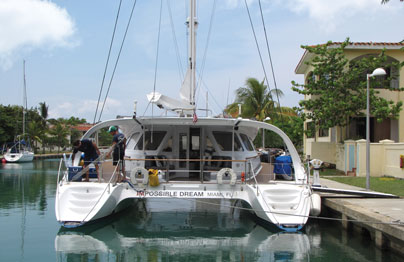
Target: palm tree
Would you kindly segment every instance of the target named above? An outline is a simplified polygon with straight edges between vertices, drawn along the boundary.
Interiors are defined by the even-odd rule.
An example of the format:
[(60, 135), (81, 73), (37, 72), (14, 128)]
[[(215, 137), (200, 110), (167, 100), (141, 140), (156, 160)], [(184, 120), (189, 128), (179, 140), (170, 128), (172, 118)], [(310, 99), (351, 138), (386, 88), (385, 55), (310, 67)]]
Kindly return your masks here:
[(62, 148), (68, 145), (69, 141), (68, 141), (67, 137), (70, 133), (69, 131), (69, 127), (60, 122), (57, 122), (56, 125), (51, 128), (49, 132), (53, 139), (53, 144), (57, 146), (58, 148), (57, 152), (59, 153), (60, 151), (61, 146)]
[(30, 139), (32, 140), (34, 144), (33, 148), (35, 153), (37, 153), (38, 142), (42, 144), (43, 147), (44, 141), (43, 143), (44, 131), (40, 122), (34, 121), (30, 121), (27, 126), (27, 130), (30, 135)]
[(41, 134), (40, 138), (42, 146), (42, 151), (44, 155), (45, 152), (45, 148), (46, 134), (48, 131), (47, 123), (48, 113), (49, 106), (45, 104), (47, 103), (45, 102), (40, 102), (39, 104), (39, 108), (38, 110), (42, 120), (41, 122), (41, 126), (43, 130), (43, 131)]
[(48, 117), (48, 112), (49, 106), (45, 104), (47, 103), (45, 102), (40, 102), (39, 105), (39, 110), (38, 108), (41, 117), (46, 124), (46, 121)]
[(263, 121), (268, 116), (272, 118), (277, 116), (280, 112), (276, 112), (275, 108), (277, 103), (273, 101), (273, 97), (277, 95), (280, 97), (283, 96), (283, 92), (279, 89), (275, 90), (276, 89), (270, 90), (264, 83), (264, 81), (260, 82), (254, 78), (247, 78), (245, 87), (241, 87), (236, 90), (236, 97), (235, 102), (227, 106), (226, 112), (234, 116), (238, 116), (238, 104), (241, 104), (242, 110), (241, 116), (245, 118), (254, 118), (259, 121)]

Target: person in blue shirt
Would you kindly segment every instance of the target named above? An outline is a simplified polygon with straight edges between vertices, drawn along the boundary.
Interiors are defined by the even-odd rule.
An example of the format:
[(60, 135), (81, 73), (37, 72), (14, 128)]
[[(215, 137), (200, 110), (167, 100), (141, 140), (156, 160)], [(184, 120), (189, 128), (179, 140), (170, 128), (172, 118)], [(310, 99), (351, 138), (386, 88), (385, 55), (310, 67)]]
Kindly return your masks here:
[[(85, 168), (92, 163), (93, 163), (96, 169), (97, 175), (97, 177), (99, 177), (98, 172), (98, 163), (94, 161), (99, 157), (100, 153), (100, 152), (96, 144), (88, 139), (85, 139), (81, 140), (76, 140), (73, 144), (73, 148), (72, 163), (74, 163), (74, 159), (75, 155), (78, 151), (80, 151), (84, 153), (84, 163), (83, 168)], [(89, 180), (89, 171), (86, 172), (86, 177), (85, 181), (88, 182)]]
[(118, 183), (123, 181), (126, 179), (125, 172), (125, 163), (124, 158), (126, 146), (126, 140), (125, 136), (121, 133), (119, 133), (117, 127), (111, 125), (108, 131), (112, 136), (113, 134), (112, 146), (114, 146), (112, 157), (113, 157), (113, 165), (116, 166), (119, 161), (117, 180)]

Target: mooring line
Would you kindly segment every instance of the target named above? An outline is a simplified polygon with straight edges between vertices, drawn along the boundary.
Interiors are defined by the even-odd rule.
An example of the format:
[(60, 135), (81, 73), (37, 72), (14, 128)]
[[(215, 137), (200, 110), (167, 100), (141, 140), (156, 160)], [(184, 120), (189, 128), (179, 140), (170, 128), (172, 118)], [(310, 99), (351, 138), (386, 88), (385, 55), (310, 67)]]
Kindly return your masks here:
[[(326, 217), (312, 216), (308, 215), (291, 214), (279, 212), (260, 210), (256, 210), (252, 208), (239, 207), (230, 205), (226, 205), (213, 203), (201, 200), (195, 199), (191, 199), (175, 197), (171, 197), (173, 198), (182, 200), (193, 201), (201, 203), (206, 204), (217, 206), (222, 206), (239, 209), (240, 210), (252, 211), (257, 213), (258, 212), (270, 213), (280, 215), (286, 215), (291, 216), (304, 217), (321, 220), (337, 221), (341, 221), (357, 223), (381, 224), (393, 225), (398, 226), (404, 226), (404, 222), (402, 222), (399, 220), (394, 221), (390, 222), (367, 221), (366, 220), (344, 219)], [(230, 200), (232, 199), (222, 198), (217, 198), (220, 199)]]

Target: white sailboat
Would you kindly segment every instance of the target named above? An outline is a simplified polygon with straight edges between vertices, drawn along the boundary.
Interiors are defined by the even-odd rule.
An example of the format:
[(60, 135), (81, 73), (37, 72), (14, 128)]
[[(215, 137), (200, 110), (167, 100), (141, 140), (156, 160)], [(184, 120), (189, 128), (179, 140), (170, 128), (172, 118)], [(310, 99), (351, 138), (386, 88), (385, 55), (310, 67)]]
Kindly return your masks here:
[(23, 88), (23, 127), (23, 131), (22, 135), (17, 136), (13, 144), (9, 147), (4, 155), (4, 159), (8, 162), (13, 163), (24, 162), (28, 162), (32, 161), (34, 157), (34, 153), (33, 153), (29, 143), (29, 139), (25, 132), (25, 116), (27, 109), (27, 98), (26, 89), (25, 66), (25, 59), (23, 62), (23, 77), (24, 81)]
[[(195, 201), (207, 201), (211, 199), (228, 199), (234, 201), (240, 200), (259, 218), (272, 224), (285, 231), (298, 231), (307, 223), (310, 212), (318, 214), (320, 208), (320, 197), (312, 192), (305, 169), (294, 146), (286, 134), (274, 125), (247, 119), (196, 117), (195, 110), (195, 37), (196, 25), (195, 0), (190, 0), (190, 15), (187, 22), (190, 43), (187, 76), (181, 89), (181, 101), (156, 93), (148, 94), (148, 99), (159, 107), (179, 113), (174, 117), (138, 117), (135, 110), (133, 117), (129, 117), (104, 121), (91, 128), (82, 138), (91, 138), (98, 130), (111, 126), (117, 126), (127, 139), (125, 161), (127, 182), (115, 183), (118, 174), (109, 160), (103, 161), (100, 171), (100, 178), (89, 182), (73, 182), (80, 173), (72, 177), (67, 170), (61, 170), (56, 193), (55, 210), (57, 220), (65, 227), (75, 227), (107, 216), (122, 209), (129, 200), (154, 198), (167, 199), (195, 199)], [(282, 139), (292, 161), (289, 167), (291, 180), (279, 180), (272, 172), (273, 166), (268, 163), (261, 163), (260, 156), (255, 149), (252, 142), (260, 129), (272, 131)]]

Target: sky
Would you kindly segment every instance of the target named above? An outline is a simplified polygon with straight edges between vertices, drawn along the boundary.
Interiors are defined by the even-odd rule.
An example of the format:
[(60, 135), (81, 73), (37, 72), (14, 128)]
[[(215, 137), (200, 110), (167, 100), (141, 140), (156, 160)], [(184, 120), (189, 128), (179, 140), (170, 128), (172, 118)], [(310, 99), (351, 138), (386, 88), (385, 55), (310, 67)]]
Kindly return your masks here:
[[(0, 105), (23, 105), (23, 60), (27, 61), (25, 71), (28, 107), (37, 107), (41, 101), (49, 105), (49, 118), (72, 117), (85, 118), (91, 124), (94, 119), (120, 0), (95, 0), (77, 1), (55, 0), (0, 0)], [(117, 115), (129, 116), (133, 115), (133, 103), (137, 100), (137, 115), (161, 115), (163, 111), (149, 105), (146, 94), (155, 91), (178, 99), (187, 58), (187, 39), (185, 22), (187, 17), (188, 0), (137, 0), (132, 18), (112, 81), (110, 81), (127, 25), (134, 0), (123, 0), (101, 95), (100, 111), (110, 82), (110, 89), (101, 117), (97, 114), (96, 120), (114, 119)], [(404, 40), (404, 2), (393, 0), (382, 6), (379, 0), (261, 0), (276, 82), (284, 94), (280, 99), (281, 106), (296, 107), (302, 97), (291, 90), (291, 81), (303, 83), (303, 76), (293, 73), (304, 51), (300, 46), (324, 43), (328, 41), (344, 41), (347, 37), (356, 42), (398, 42)], [(220, 114), (226, 105), (234, 101), (236, 88), (243, 87), (247, 78), (253, 77), (263, 81), (265, 77), (250, 24), (244, 0), (202, 0), (197, 3), (197, 18), (199, 23), (197, 34), (197, 70), (202, 77), (197, 90), (197, 108), (206, 108), (206, 97), (208, 93), (208, 107), (215, 115)], [(247, 0), (271, 89), (275, 87), (267, 51), (258, 0)], [(206, 115), (201, 110), (197, 115)]]

